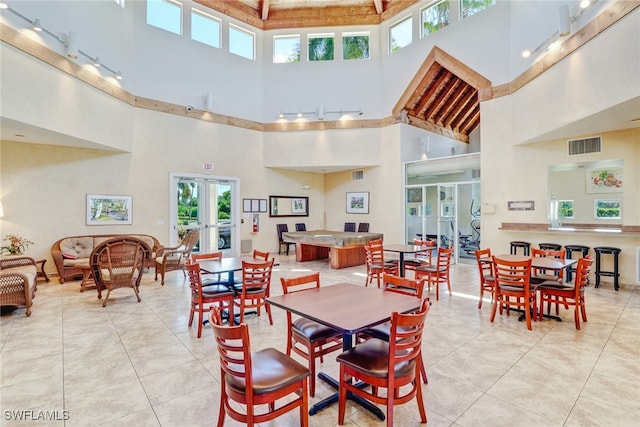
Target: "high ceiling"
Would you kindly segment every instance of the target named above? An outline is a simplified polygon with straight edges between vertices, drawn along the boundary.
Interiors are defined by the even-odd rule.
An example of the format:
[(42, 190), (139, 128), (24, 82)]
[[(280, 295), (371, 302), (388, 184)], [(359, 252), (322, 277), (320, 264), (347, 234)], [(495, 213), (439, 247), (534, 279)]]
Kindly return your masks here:
[(332, 26), (367, 25), (376, 25), (392, 17), (421, 0), (223, 0), (194, 0), (196, 2), (262, 30)]

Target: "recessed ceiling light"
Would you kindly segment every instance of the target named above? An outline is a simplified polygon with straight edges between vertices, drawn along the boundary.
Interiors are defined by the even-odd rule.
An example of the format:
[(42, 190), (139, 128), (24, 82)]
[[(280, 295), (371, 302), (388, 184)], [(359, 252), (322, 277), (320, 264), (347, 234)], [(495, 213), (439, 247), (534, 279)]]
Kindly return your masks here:
[(15, 134), (14, 136), (22, 138), (26, 137), (26, 135), (22, 134)]

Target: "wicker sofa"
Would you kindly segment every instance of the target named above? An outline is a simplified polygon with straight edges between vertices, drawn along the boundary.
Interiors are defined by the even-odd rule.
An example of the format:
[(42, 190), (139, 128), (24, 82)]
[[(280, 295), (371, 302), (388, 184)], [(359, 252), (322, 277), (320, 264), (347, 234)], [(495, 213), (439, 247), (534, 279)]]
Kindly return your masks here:
[(100, 235), (70, 236), (57, 240), (51, 247), (51, 255), (59, 275), (59, 280), (62, 284), (67, 278), (76, 278), (82, 276), (82, 270), (76, 265), (89, 264), (89, 257), (94, 248), (103, 242), (114, 237), (124, 236), (135, 237), (143, 241), (150, 249), (146, 252), (150, 255), (144, 262), (144, 267), (153, 267), (155, 264), (155, 255), (157, 251), (161, 246), (158, 240), (154, 236), (143, 234), (104, 234)]
[(26, 315), (30, 317), (31, 313), (32, 300), (37, 289), (37, 267), (34, 259), (27, 257), (9, 257), (0, 259), (0, 306), (22, 306), (26, 307)]

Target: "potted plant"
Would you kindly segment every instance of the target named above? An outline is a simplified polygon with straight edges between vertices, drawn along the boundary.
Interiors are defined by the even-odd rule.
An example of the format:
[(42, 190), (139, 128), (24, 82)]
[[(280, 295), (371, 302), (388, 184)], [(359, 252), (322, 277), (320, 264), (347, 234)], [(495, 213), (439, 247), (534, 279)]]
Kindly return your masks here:
[(22, 255), (27, 250), (30, 245), (34, 244), (33, 242), (25, 238), (13, 234), (9, 234), (5, 237), (4, 241), (8, 242), (8, 244), (0, 247), (1, 254), (7, 253), (10, 255)]

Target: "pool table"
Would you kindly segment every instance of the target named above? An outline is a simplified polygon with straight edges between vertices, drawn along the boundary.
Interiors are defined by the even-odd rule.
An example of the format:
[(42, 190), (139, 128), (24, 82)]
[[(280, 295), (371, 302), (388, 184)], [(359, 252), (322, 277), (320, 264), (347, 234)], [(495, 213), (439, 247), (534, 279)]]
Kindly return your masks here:
[(365, 256), (364, 245), (369, 241), (383, 238), (383, 234), (379, 233), (346, 232), (340, 231), (317, 230), (310, 231), (290, 232), (283, 232), (283, 241), (296, 243), (296, 261), (301, 262), (313, 260), (329, 258), (331, 268), (338, 269), (365, 264), (366, 259)]

